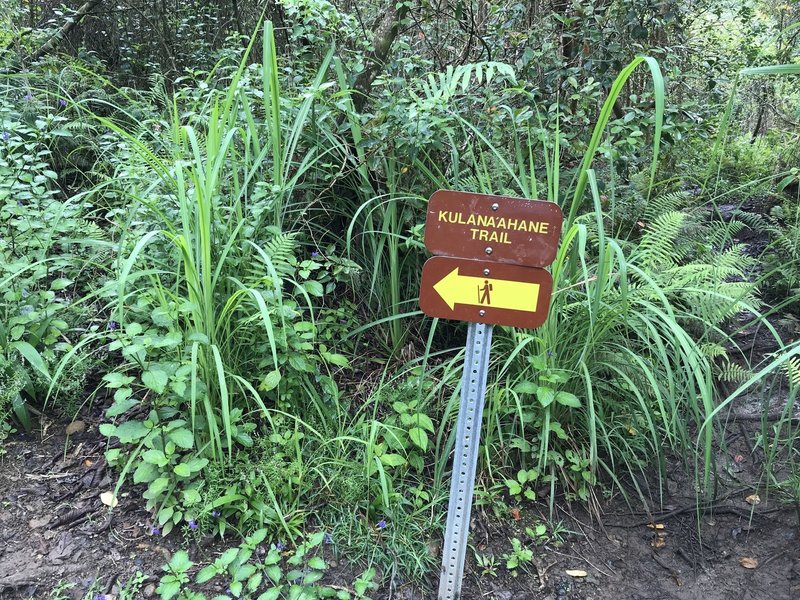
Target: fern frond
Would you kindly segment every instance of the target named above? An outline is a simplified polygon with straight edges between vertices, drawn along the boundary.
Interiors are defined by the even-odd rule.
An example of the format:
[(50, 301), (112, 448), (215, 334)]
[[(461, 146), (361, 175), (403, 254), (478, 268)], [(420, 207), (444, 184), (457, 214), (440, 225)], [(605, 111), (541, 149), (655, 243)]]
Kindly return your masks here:
[(478, 85), (491, 83), (497, 76), (501, 76), (512, 83), (516, 82), (515, 72), (511, 65), (504, 63), (489, 61), (488, 62), (472, 63), (455, 66), (449, 65), (444, 72), (436, 73), (429, 73), (426, 80), (423, 80), (421, 84), (424, 97), (428, 102), (443, 101), (448, 101), (459, 93), (466, 93), (473, 81)]
[(675, 243), (686, 220), (686, 214), (675, 211), (671, 211), (658, 216), (647, 228), (646, 232), (641, 240), (638, 251), (638, 262), (641, 267), (651, 269), (677, 264), (682, 256), (676, 256), (676, 248)]
[(701, 353), (705, 356), (712, 359), (727, 356), (727, 352), (725, 348), (719, 344), (715, 343), (704, 343), (699, 346)]
[[(297, 246), (296, 233), (288, 233), (278, 232), (260, 246), (269, 259), (279, 277), (283, 278), (292, 277), (296, 269), (297, 261), (295, 254)], [(248, 280), (253, 281), (259, 281), (269, 276), (269, 270), (265, 260), (260, 254), (255, 254), (255, 259), (248, 268)]]
[(800, 358), (796, 356), (788, 359), (788, 360), (785, 364), (788, 377), (793, 386), (800, 386)]
[(760, 214), (738, 210), (733, 212), (733, 218), (738, 221), (743, 223), (747, 226), (756, 231), (763, 232), (768, 232), (772, 233), (776, 230), (776, 226), (772, 220)]
[(665, 213), (678, 211), (687, 206), (690, 196), (687, 192), (681, 191), (664, 194), (650, 200), (645, 206), (644, 215), (646, 222), (651, 222), (657, 219), (661, 215)]
[(727, 222), (721, 221), (715, 221), (711, 223), (704, 228), (704, 239), (705, 243), (713, 248), (719, 249), (727, 246), (734, 237), (746, 227), (745, 223), (735, 220), (731, 220)]
[(745, 381), (752, 375), (751, 371), (736, 363), (726, 362), (725, 364), (718, 368), (717, 377), (719, 380), (727, 383), (739, 383)]

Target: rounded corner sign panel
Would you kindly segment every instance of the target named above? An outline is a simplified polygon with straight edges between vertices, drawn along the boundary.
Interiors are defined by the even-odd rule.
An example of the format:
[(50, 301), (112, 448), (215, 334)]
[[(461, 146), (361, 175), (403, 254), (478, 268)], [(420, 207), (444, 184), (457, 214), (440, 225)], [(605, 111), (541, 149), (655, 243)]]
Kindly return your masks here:
[(555, 258), (560, 236), (563, 217), (561, 210), (557, 203), (519, 198), (444, 190), (439, 190), (432, 195), (429, 201), (425, 229), (425, 245), (432, 254), (438, 255), (469, 258), (536, 267), (548, 266)]
[(543, 324), (547, 318), (552, 290), (552, 279), (550, 273), (544, 269), (477, 260), (446, 257), (433, 257), (424, 263), (420, 291), (420, 307), (427, 316), (497, 325), (502, 325), (533, 329)]

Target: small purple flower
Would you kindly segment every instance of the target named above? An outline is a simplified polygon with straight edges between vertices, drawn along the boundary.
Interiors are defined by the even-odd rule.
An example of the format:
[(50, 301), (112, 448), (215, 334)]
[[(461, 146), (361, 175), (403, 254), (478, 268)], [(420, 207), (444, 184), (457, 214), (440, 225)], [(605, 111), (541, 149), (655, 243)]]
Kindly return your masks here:
[(387, 521), (386, 523), (385, 519), (382, 519), (377, 523), (376, 527), (380, 530), (382, 530), (386, 528), (387, 526)]
[(60, 108), (64, 108), (67, 106), (67, 102), (65, 99), (61, 98), (59, 98), (58, 101), (58, 105)]
[(320, 252), (316, 251), (312, 251), (311, 253), (311, 257), (314, 258), (318, 257), (320, 256)]
[(549, 350), (547, 352), (547, 356), (550, 357), (554, 356), (554, 352), (553, 352)]
[(323, 536), (323, 542), (324, 544), (329, 545), (333, 543), (333, 539), (330, 533), (326, 532), (325, 532)]
[(106, 595), (104, 594), (94, 594), (92, 600), (106, 600)]
[(33, 100), (33, 96), (31, 92), (29, 91), (25, 96), (24, 98), (26, 102), (32, 102)]
[(286, 549), (286, 545), (282, 542), (280, 541), (276, 543), (276, 548), (278, 551), (282, 551)]
[(212, 510), (211, 513), (210, 513), (213, 518), (218, 518), (221, 516), (221, 512), (220, 511), (215, 509), (216, 510)]
[(151, 526), (149, 531), (150, 533), (150, 535), (157, 536), (155, 535), (160, 535), (161, 532), (159, 528), (155, 526)]
[(196, 530), (198, 526), (195, 520), (196, 519), (190, 518), (188, 521), (188, 525), (191, 530)]
[(115, 321), (112, 320), (107, 323), (107, 329), (110, 330), (115, 330), (119, 329), (119, 323)]
[(11, 135), (9, 132), (5, 131), (3, 131), (0, 135), (1, 136), (3, 141), (7, 141), (10, 139)]

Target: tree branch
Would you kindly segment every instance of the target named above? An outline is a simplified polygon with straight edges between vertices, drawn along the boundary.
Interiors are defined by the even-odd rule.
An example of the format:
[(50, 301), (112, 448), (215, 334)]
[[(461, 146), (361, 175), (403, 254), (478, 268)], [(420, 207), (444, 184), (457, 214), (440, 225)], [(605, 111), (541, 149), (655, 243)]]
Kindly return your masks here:
[(30, 60), (37, 60), (54, 50), (65, 37), (98, 5), (100, 4), (102, 0), (87, 0), (77, 11), (74, 15), (68, 17), (63, 26), (43, 45), (30, 56)]

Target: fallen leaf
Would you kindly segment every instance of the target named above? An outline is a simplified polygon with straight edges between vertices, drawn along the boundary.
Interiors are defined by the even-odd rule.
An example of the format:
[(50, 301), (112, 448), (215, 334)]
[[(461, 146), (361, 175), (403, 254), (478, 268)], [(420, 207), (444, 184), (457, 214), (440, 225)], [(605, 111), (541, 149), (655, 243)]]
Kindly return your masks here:
[(589, 574), (584, 570), (574, 569), (568, 569), (564, 571), (568, 576), (579, 578), (585, 577)]
[(756, 569), (758, 566), (758, 562), (756, 559), (749, 557), (739, 557), (739, 563), (743, 568), (750, 569)]
[(754, 506), (760, 504), (761, 500), (759, 495), (757, 494), (751, 494), (745, 498), (745, 501), (749, 504)]
[(95, 462), (90, 459), (86, 459), (83, 464), (87, 467), (91, 467), (94, 463)]
[(519, 521), (521, 518), (520, 514), (520, 510), (517, 508), (511, 508), (510, 510), (511, 514), (514, 519), (514, 520)]
[(659, 549), (663, 548), (666, 544), (666, 540), (665, 537), (659, 536), (655, 536), (651, 541), (651, 546), (655, 549)]
[(49, 516), (43, 516), (43, 517), (31, 519), (29, 522), (29, 528), (34, 529), (40, 528), (45, 526), (50, 523), (51, 517)]
[(657, 530), (661, 530), (665, 529), (665, 524), (663, 523), (648, 523), (647, 526), (648, 528)]
[(65, 431), (66, 435), (72, 435), (84, 432), (86, 428), (86, 426), (84, 422), (80, 420), (77, 420), (72, 422), (67, 425)]
[(100, 499), (103, 504), (112, 508), (116, 507), (118, 504), (118, 500), (111, 491), (107, 491), (100, 494)]
[(738, 454), (734, 456), (734, 459), (733, 459), (736, 464), (741, 464), (743, 461), (744, 463), (745, 458), (743, 455), (739, 454)]

